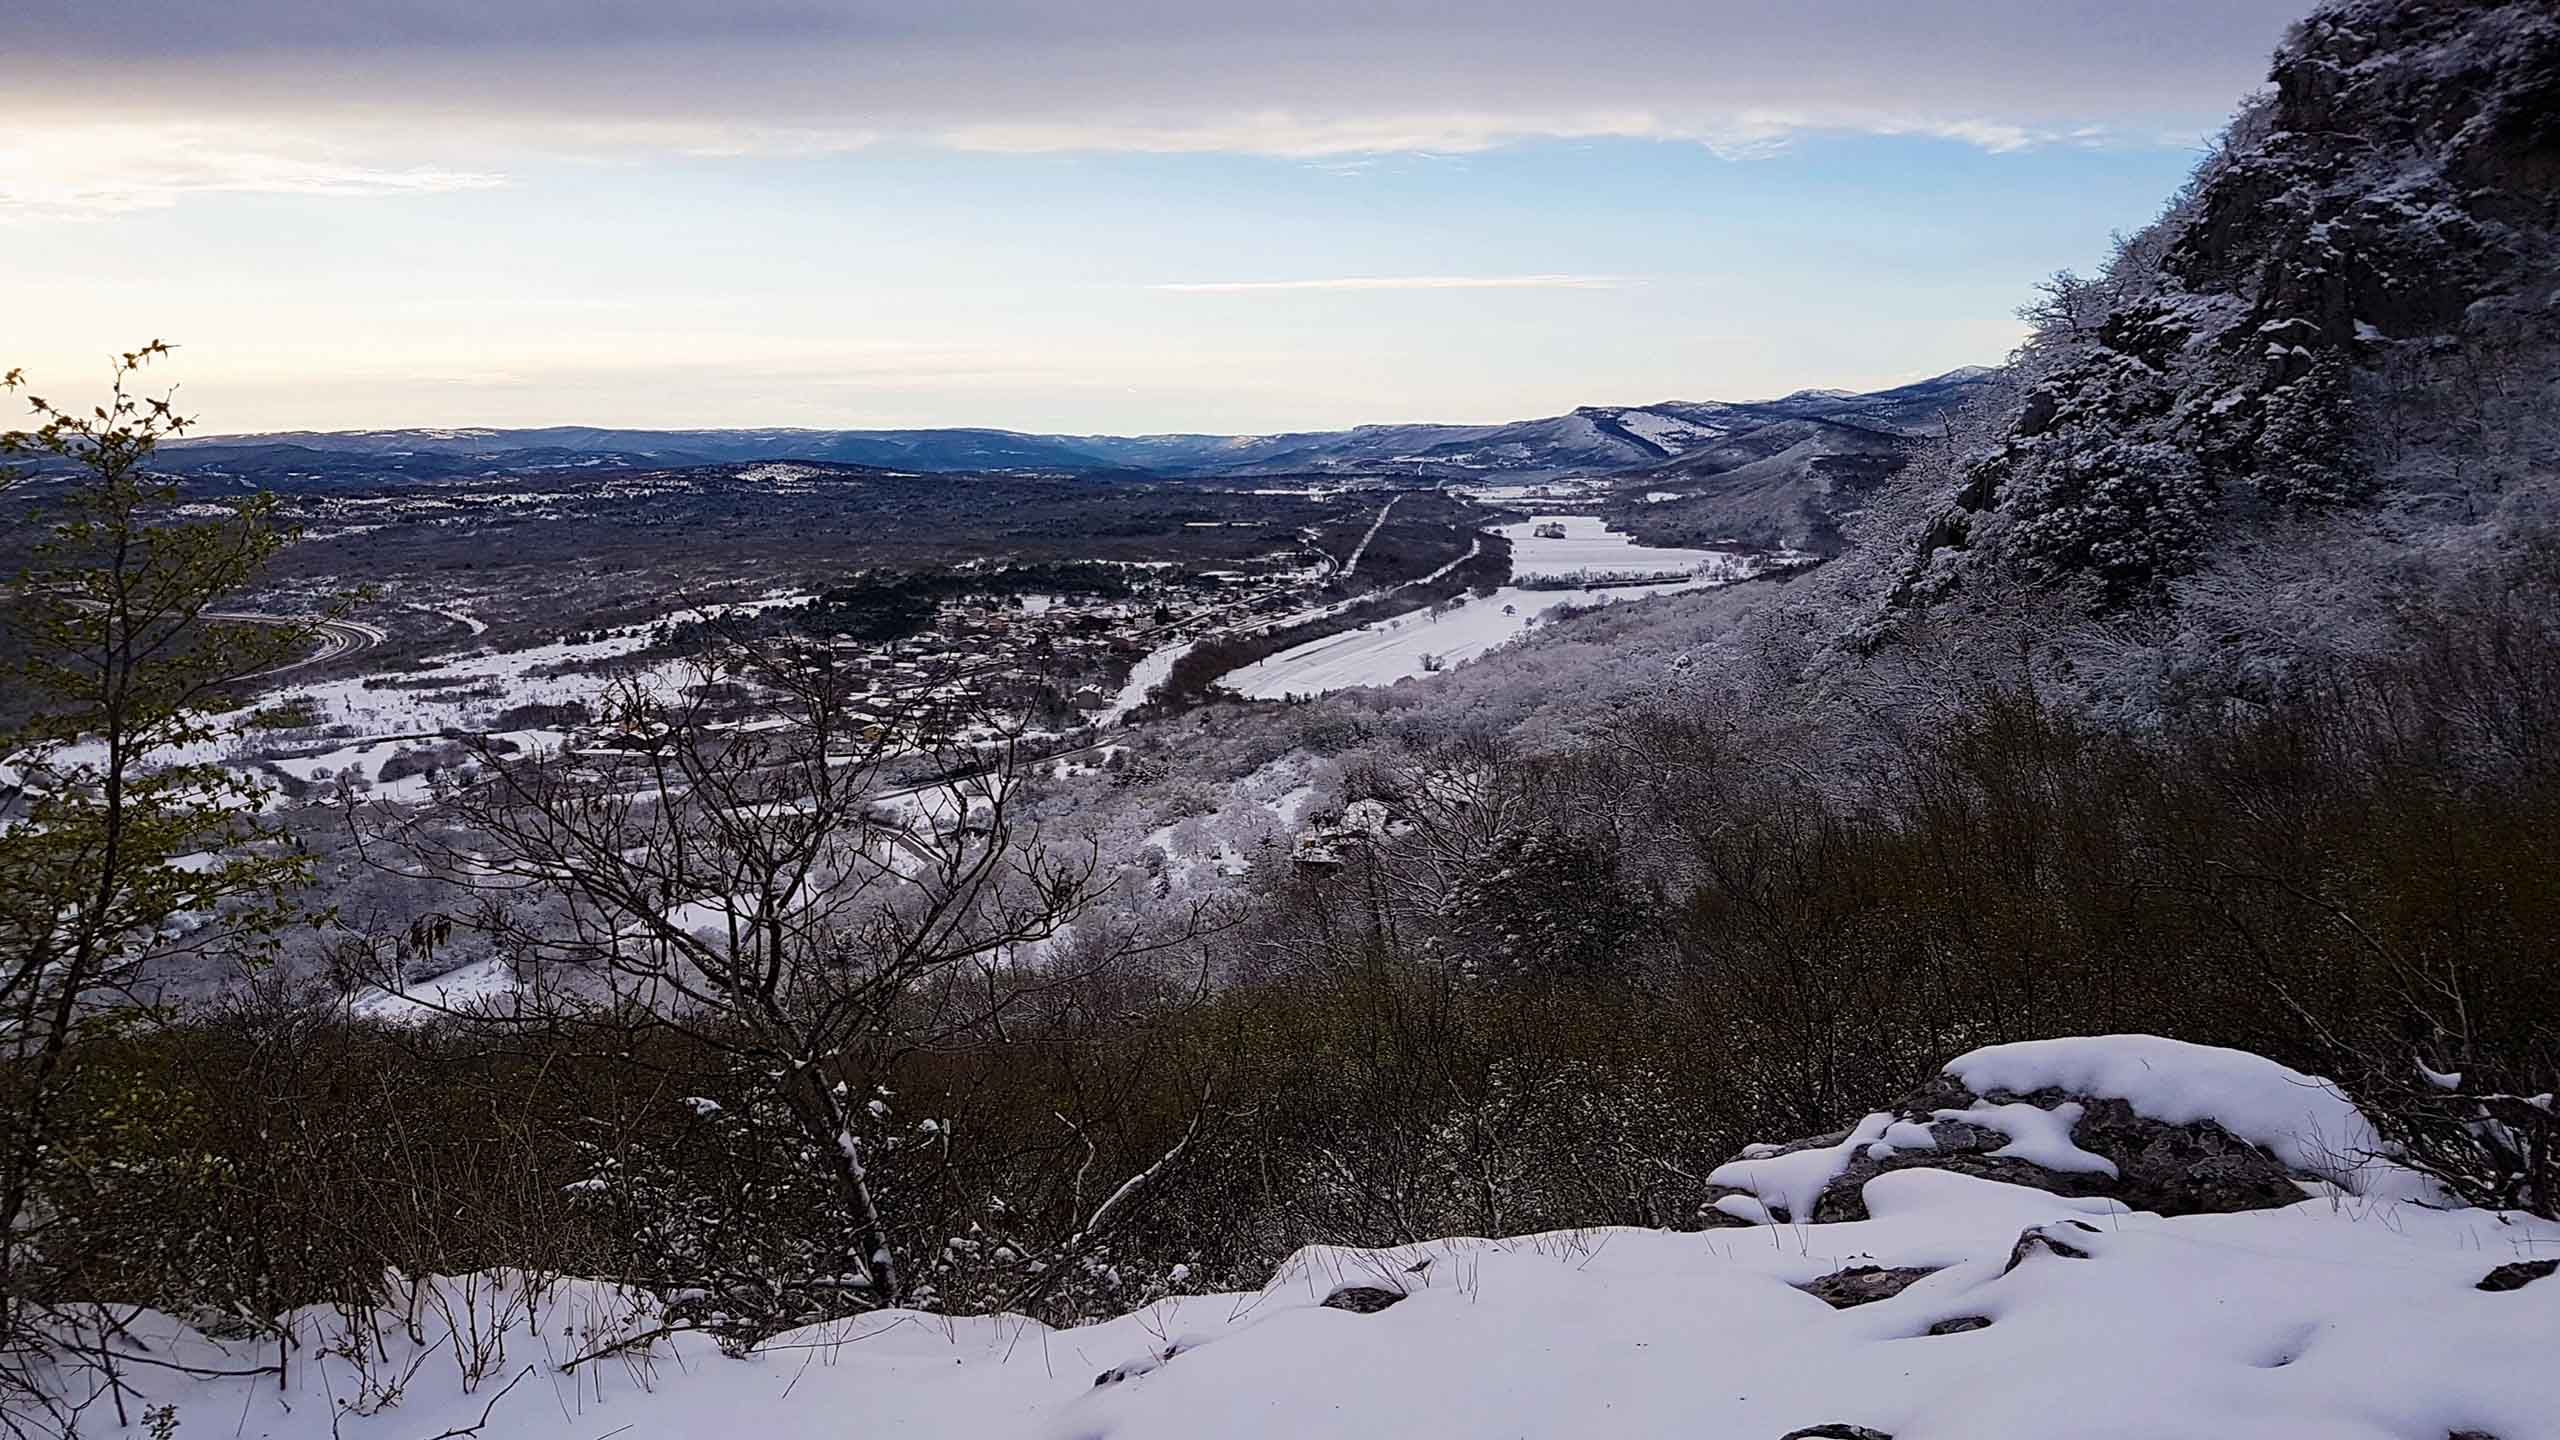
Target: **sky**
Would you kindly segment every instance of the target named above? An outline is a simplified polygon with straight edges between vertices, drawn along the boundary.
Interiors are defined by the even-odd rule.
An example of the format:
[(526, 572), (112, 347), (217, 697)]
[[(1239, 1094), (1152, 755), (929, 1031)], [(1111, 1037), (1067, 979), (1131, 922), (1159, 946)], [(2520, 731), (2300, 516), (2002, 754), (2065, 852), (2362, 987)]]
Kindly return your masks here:
[(2112, 236), (2151, 219), (2246, 92), (2303, 0), (1264, 0), (120, 0), (108, 25), (90, 0), (14, 0), (0, 28), (0, 352), (63, 400), (103, 380), (106, 356), (157, 336), (182, 347), (165, 373), (205, 433), (436, 425), (980, 425), (1069, 433), (1262, 432), (1396, 421), (1486, 422), (1557, 413), (1578, 404), (1764, 398), (1807, 387), (1874, 388), (2001, 358), (2022, 334), (2014, 312), (2043, 275), (2102, 263)]

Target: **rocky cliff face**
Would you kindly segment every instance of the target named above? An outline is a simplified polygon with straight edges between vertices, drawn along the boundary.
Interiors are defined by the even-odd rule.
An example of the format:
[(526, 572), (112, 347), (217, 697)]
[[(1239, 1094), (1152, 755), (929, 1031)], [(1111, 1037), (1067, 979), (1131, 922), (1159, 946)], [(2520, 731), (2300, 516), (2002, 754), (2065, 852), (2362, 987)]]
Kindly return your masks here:
[(2400, 532), (2503, 519), (2552, 482), (2560, 362), (2560, 18), (2545, 3), (2341, 0), (2303, 20), (2274, 61), (2271, 90), (2250, 101), (2186, 190), (2096, 278), (2058, 277), (2031, 315), (2035, 334), (2013, 370), (2014, 394), (1930, 480), (1937, 491), (1905, 549), (1895, 602), (1926, 605), (1988, 568), (2037, 583), (2084, 585), (2111, 608), (2153, 602), (2229, 540), (2295, 519), (2349, 511), (2384, 517)]

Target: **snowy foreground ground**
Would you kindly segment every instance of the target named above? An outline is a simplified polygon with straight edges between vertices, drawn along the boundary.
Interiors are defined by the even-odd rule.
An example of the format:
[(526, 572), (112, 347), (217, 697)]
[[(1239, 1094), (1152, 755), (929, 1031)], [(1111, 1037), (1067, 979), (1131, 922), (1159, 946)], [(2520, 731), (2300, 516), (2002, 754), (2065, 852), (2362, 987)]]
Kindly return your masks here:
[[(1930, 1168), (1894, 1170), (1866, 1183), (1867, 1221), (1674, 1232), (1609, 1229), (1365, 1251), (1303, 1250), (1259, 1292), (1181, 1297), (1102, 1324), (1055, 1331), (1019, 1318), (885, 1313), (793, 1335), (742, 1361), (691, 1335), (562, 1369), (613, 1338), (653, 1328), (644, 1303), (594, 1285), (557, 1285), (526, 1314), (519, 1281), (445, 1281), (450, 1313), (469, 1284), (477, 1314), (506, 1318), (502, 1359), (426, 1320), (424, 1346), (389, 1326), (375, 1379), (416, 1366), (397, 1404), (357, 1416), (365, 1379), (350, 1363), (306, 1345), (284, 1389), (271, 1377), (194, 1380), (136, 1367), (133, 1384), (179, 1411), (179, 1436), (414, 1437), (461, 1432), (555, 1440), (616, 1436), (1041, 1437), (1070, 1440), (1409, 1435), (1433, 1437), (1626, 1436), (1775, 1440), (1794, 1432), (1916, 1440), (2085, 1437), (2431, 1440), (2560, 1436), (2560, 1277), (2492, 1293), (2477, 1286), (2493, 1267), (2560, 1256), (2560, 1224), (2425, 1203), (2426, 1183), (2391, 1166), (2331, 1159), (2363, 1136), (2360, 1118), (2316, 1082), (2256, 1058), (2135, 1036), (1995, 1048), (1948, 1067), (1981, 1089), (2072, 1089), (2178, 1124), (2209, 1117), (2284, 1159), (2334, 1167), (2293, 1207), (2170, 1219)], [(1942, 1267), (1887, 1300), (1839, 1310), (1796, 1286), (1859, 1265)], [(1775, 1206), (1833, 1161), (1804, 1150), (1726, 1165)], [(249, 1360), (162, 1320), (135, 1327), (162, 1357), (218, 1368)], [(2068, 1128), (2012, 1115), (2024, 1150), (2072, 1166)], [(1347, 1284), (1406, 1294), (1366, 1314), (1319, 1303)], [(476, 1352), (486, 1374), (465, 1394), (458, 1370)], [(2020, 1244), (2038, 1226), (2064, 1245)]]

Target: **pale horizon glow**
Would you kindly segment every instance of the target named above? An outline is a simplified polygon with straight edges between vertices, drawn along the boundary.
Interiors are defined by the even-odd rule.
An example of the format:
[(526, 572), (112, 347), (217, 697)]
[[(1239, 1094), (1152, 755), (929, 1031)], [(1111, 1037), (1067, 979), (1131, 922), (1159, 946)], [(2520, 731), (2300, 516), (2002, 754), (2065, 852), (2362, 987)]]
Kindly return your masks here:
[(1172, 293), (1221, 294), (1285, 291), (1345, 290), (1590, 289), (1623, 289), (1631, 282), (1619, 276), (1554, 275), (1355, 277), (1250, 281), (1170, 282), (1151, 285), (1150, 289)]
[(2110, 236), (2150, 219), (2245, 91), (2299, 0), (1847, 0), (1816, 15), (1733, 0), (1592, 0), (1566, 14), (1538, 0), (1311, 0), (1283, 15), (1241, 0), (940, 0), (636, 0), (607, 14), (461, 0), (243, 1), (212, 17), (183, 0), (132, 0), (109, 31), (77, 0), (30, 0), (0, 61), (15, 113), (0, 141), (0, 237), (15, 281), (0, 357), (60, 397), (83, 392), (113, 353), (161, 335), (184, 347), (165, 373), (209, 433), (423, 426), (976, 426), (1059, 433), (1264, 433), (1385, 422), (1490, 423), (1603, 403), (1762, 398), (1807, 388), (1875, 388), (2003, 358), (2036, 279), (2102, 261)]

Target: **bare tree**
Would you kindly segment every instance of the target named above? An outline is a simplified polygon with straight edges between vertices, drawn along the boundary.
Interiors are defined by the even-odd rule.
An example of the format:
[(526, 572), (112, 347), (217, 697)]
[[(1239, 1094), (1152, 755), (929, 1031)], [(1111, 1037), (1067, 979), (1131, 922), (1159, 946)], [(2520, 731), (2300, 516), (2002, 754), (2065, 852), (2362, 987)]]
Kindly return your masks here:
[[(962, 675), (876, 692), (819, 645), (726, 633), (695, 659), (615, 682), (591, 742), (521, 758), (482, 749), (475, 774), (441, 785), (435, 804), (389, 821), (400, 863), (420, 862), (464, 897), (451, 921), (515, 957), (525, 1012), (642, 1029), (668, 1027), (731, 1058), (781, 1103), (813, 1163), (824, 1166), (843, 1214), (849, 1270), (868, 1303), (897, 1304), (916, 1297), (920, 1279), (874, 1169), (881, 1150), (913, 1141), (887, 1133), (879, 1078), (906, 1057), (993, 1040), (1042, 993), (1189, 941), (1196, 927), (1104, 950), (1056, 944), (1107, 892), (1109, 871), (1095, 847), (1051, 844), (1019, 811), (1032, 762), (1020, 730), (989, 717)], [(1170, 1154), (1096, 1217), (1107, 1220), (1170, 1165)], [(759, 718), (736, 719), (742, 692)]]

